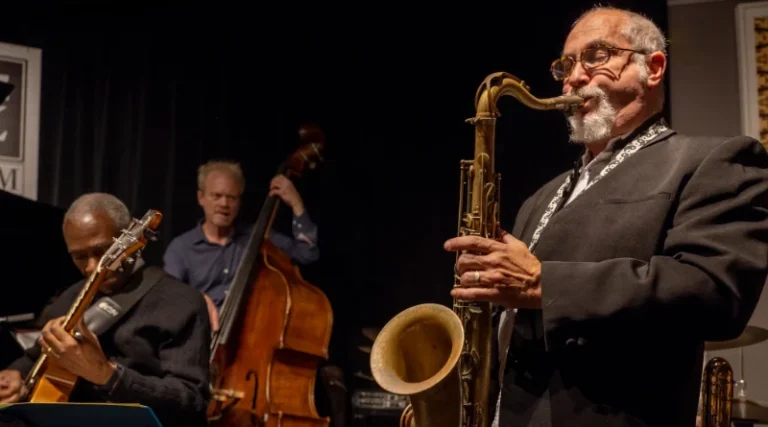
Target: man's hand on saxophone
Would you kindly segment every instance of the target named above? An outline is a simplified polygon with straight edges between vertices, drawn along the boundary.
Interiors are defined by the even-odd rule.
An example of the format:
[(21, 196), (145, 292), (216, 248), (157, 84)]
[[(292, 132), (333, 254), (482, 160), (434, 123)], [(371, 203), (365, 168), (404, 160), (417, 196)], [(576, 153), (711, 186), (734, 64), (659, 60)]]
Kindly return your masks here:
[(541, 263), (528, 249), (526, 245), (508, 233), (502, 232), (501, 242), (476, 236), (462, 236), (445, 241), (444, 248), (449, 251), (461, 251), (455, 269), (460, 278), (461, 287), (453, 288), (451, 295), (456, 298), (471, 301), (488, 301), (509, 308), (518, 308), (541, 309)]

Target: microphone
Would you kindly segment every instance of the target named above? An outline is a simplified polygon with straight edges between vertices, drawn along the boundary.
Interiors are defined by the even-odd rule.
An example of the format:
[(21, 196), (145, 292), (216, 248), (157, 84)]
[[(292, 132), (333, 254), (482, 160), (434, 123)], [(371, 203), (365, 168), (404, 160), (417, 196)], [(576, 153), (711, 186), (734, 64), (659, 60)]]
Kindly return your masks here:
[(0, 317), (0, 324), (7, 323), (16, 323), (28, 321), (34, 319), (35, 316), (34, 313), (23, 313), (25, 314), (20, 314), (5, 316)]

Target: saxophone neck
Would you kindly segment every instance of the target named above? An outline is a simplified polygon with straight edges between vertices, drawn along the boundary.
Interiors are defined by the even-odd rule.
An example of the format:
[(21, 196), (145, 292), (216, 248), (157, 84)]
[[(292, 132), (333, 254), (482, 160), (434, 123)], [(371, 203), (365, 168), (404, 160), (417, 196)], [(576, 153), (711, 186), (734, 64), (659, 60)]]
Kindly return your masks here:
[(552, 103), (553, 105), (552, 109), (562, 110), (568, 114), (573, 114), (580, 105), (584, 102), (583, 98), (573, 95), (564, 95), (551, 98), (548, 101)]
[(492, 120), (500, 115), (497, 106), (498, 99), (504, 96), (512, 96), (529, 108), (537, 110), (559, 110), (568, 113), (572, 113), (585, 101), (581, 97), (570, 95), (565, 95), (549, 98), (538, 98), (532, 95), (529, 88), (524, 81), (509, 73), (503, 72), (489, 74), (478, 88), (475, 98), (475, 108), (476, 114), (474, 118), (467, 120), (473, 124), (480, 120)]

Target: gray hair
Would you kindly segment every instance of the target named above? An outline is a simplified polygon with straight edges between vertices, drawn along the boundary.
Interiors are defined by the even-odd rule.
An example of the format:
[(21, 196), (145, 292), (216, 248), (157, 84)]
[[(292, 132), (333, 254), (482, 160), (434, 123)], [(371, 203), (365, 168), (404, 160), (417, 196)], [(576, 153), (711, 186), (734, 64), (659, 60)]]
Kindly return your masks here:
[(597, 5), (585, 12), (577, 19), (573, 23), (572, 27), (574, 27), (587, 16), (595, 12), (604, 11), (610, 11), (621, 12), (627, 17), (627, 21), (622, 33), (632, 45), (633, 49), (646, 53), (661, 52), (667, 55), (667, 40), (658, 26), (646, 16), (629, 10)]
[(116, 228), (120, 230), (126, 229), (131, 223), (132, 217), (126, 205), (116, 197), (107, 193), (100, 193), (97, 192), (85, 194), (77, 198), (70, 206), (66, 212), (64, 217), (64, 221), (75, 219), (86, 214), (100, 212), (107, 214), (113, 221)]
[[(604, 11), (622, 12), (627, 17), (626, 22), (622, 30), (622, 34), (631, 44), (633, 49), (648, 54), (656, 52), (661, 52), (667, 56), (667, 51), (668, 41), (659, 27), (651, 20), (642, 14), (623, 9), (613, 7), (601, 6), (598, 4), (582, 14), (579, 18), (574, 21), (572, 28), (587, 16), (595, 12)], [(638, 65), (640, 69), (640, 76), (644, 84), (648, 76), (649, 70), (646, 56), (642, 54), (632, 53), (634, 63)], [(662, 80), (659, 93), (659, 103), (663, 106), (665, 96), (664, 91), (664, 84)]]

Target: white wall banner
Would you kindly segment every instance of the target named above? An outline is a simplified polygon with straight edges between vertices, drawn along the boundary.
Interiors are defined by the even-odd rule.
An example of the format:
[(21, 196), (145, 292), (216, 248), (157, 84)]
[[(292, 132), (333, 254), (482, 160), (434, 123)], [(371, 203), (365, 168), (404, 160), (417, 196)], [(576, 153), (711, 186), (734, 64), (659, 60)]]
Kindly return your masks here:
[(37, 201), (40, 96), (42, 49), (4, 43), (0, 43), (0, 81), (14, 85), (14, 89), (0, 107), (0, 189), (26, 197)]
[(740, 76), (739, 80), (741, 105), (742, 133), (758, 140), (768, 149), (768, 90), (768, 36), (768, 1), (737, 4), (736, 9), (736, 22), (739, 69)]

